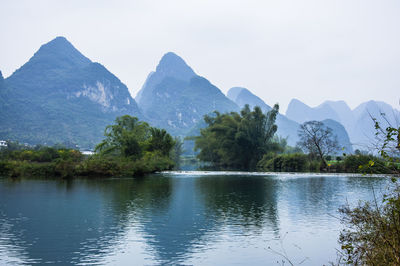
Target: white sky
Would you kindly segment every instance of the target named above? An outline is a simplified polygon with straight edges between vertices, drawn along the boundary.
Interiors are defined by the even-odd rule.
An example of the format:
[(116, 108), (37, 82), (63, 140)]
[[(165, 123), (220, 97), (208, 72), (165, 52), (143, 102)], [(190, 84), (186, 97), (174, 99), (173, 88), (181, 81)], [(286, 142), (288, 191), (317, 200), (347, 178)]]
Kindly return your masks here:
[(134, 95), (141, 87), (150, 71), (154, 70), (162, 55), (170, 50), (177, 53), (200, 75), (208, 79), (225, 93), (231, 86), (242, 86), (249, 89), (269, 104), (279, 103), (284, 113), (291, 98), (296, 98), (314, 107), (325, 100), (344, 100), (353, 108), (362, 102), (373, 99), (387, 102), (399, 109), (400, 89), (400, 1), (396, 0), (242, 0), (143, 0), (139, 1), (95, 0), (0, 0), (0, 24), (2, 29), (0, 43), (0, 69), (6, 78), (27, 61), (40, 46), (58, 36), (64, 36), (87, 57), (102, 64), (125, 83)]

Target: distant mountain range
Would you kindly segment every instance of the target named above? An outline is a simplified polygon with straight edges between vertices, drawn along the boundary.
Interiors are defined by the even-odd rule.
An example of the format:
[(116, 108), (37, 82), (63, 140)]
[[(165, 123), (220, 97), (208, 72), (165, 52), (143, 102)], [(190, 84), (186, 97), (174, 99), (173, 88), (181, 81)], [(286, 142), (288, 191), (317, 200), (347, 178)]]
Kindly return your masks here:
[[(265, 103), (262, 99), (251, 93), (248, 89), (239, 87), (235, 87), (228, 90), (227, 96), (241, 107), (241, 108), (248, 103), (251, 108), (257, 106), (261, 107), (264, 112), (268, 112), (272, 108)], [(292, 146), (295, 146), (298, 140), (298, 131), (301, 123), (294, 121), (290, 119), (285, 115), (279, 114), (276, 121), (278, 128), (277, 134), (283, 137), (287, 138), (288, 144)], [(349, 153), (353, 152), (352, 146), (347, 132), (343, 126), (338, 122), (329, 118), (321, 117), (321, 119), (310, 119), (304, 121), (315, 120), (321, 121), (328, 127), (332, 128), (334, 134), (337, 135), (339, 144), (343, 148), (343, 152)]]
[(290, 103), (286, 112), (287, 117), (299, 123), (311, 120), (316, 120), (331, 119), (341, 123), (349, 134), (352, 143), (355, 148), (364, 149), (368, 149), (375, 139), (375, 125), (373, 119), (374, 118), (381, 124), (382, 128), (386, 128), (388, 125), (397, 126), (399, 125), (400, 113), (398, 110), (386, 103), (372, 100), (361, 104), (352, 111), (344, 101), (327, 101), (316, 107), (312, 108), (298, 100), (293, 99)]
[[(272, 108), (258, 97), (245, 88), (237, 87), (230, 89), (226, 96), (206, 78), (200, 76), (179, 56), (170, 52), (162, 57), (154, 72), (151, 72), (135, 99), (132, 98), (127, 87), (103, 66), (88, 59), (63, 37), (58, 37), (41, 47), (30, 60), (6, 79), (0, 74), (0, 120), (0, 139), (9, 139), (32, 144), (46, 144), (65, 143), (78, 144), (84, 148), (91, 148), (102, 139), (105, 126), (111, 124), (117, 116), (128, 114), (149, 122), (153, 125), (164, 128), (174, 135), (184, 136), (196, 134), (204, 124), (203, 116), (214, 111), (224, 112), (239, 111), (246, 103), (252, 107), (260, 106), (265, 113)], [(277, 118), (278, 135), (288, 138), (288, 144), (294, 146), (298, 139), (299, 124), (311, 120), (321, 120), (332, 128), (347, 152), (352, 152), (351, 144), (365, 141), (365, 136), (371, 137), (374, 132), (370, 116), (378, 117), (381, 111), (385, 112), (390, 122), (399, 117), (399, 112), (385, 103), (371, 101), (351, 110), (345, 102), (325, 102), (318, 107), (312, 108), (297, 100), (292, 100), (285, 115), (279, 114)]]

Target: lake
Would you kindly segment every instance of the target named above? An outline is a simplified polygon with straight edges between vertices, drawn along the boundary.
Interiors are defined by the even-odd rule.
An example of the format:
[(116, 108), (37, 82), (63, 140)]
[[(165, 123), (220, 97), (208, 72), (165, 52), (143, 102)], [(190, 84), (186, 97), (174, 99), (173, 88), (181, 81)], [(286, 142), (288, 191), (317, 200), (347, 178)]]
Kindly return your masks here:
[(353, 206), (360, 200), (373, 200), (373, 190), (378, 196), (389, 183), (386, 178), (348, 175), (284, 174), (237, 173), (228, 172), (167, 172), (140, 178), (55, 180), (20, 180), (0, 179), (0, 264), (14, 265), (29, 264), (120, 265), (157, 265), (161, 264), (188, 265), (276, 265), (283, 258), (277, 253), (285, 253), (295, 265), (305, 260), (303, 265), (325, 265), (336, 259), (337, 240), (342, 226), (339, 220), (338, 208), (347, 202)]

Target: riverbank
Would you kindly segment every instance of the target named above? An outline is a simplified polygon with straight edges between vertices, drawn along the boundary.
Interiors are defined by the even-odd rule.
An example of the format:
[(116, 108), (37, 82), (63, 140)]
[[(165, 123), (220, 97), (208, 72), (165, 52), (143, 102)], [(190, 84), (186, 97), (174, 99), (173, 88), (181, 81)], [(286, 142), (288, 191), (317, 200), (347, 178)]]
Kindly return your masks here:
[(169, 170), (173, 168), (174, 164), (168, 157), (156, 152), (152, 153), (146, 153), (143, 157), (136, 159), (127, 157), (107, 156), (94, 155), (88, 156), (83, 155), (80, 151), (71, 149), (59, 149), (48, 147), (37, 150), (26, 150), (14, 151), (1, 154), (0, 165), (0, 176), (16, 178), (17, 177), (57, 177), (64, 178), (87, 177), (107, 177), (130, 176), (139, 176), (164, 170)]

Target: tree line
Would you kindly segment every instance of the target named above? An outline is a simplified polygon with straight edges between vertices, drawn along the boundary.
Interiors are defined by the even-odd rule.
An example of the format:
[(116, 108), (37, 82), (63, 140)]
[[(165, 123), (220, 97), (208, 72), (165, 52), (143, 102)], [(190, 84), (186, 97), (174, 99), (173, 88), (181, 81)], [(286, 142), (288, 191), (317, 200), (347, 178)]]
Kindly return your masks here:
[[(393, 172), (395, 168), (388, 168), (382, 159), (371, 154), (364, 154), (359, 152), (355, 154), (343, 154), (336, 136), (331, 129), (321, 122), (317, 121), (309, 121), (302, 124), (298, 131), (299, 140), (295, 148), (287, 145), (287, 140), (274, 135), (277, 131), (276, 118), (280, 107), (276, 104), (270, 111), (264, 114), (257, 105), (252, 111), (247, 104), (239, 113), (235, 112), (221, 114), (217, 112), (205, 116), (206, 127), (200, 130), (200, 135), (191, 138), (195, 143), (195, 149), (198, 153), (197, 158), (201, 161), (208, 163), (206, 169), (226, 170), (263, 171), (282, 172), (317, 172), (388, 173)], [(368, 167), (358, 167), (369, 164), (372, 160), (377, 163)]]
[(37, 176), (40, 177), (63, 177), (90, 176), (98, 177), (101, 176), (136, 176), (157, 171), (167, 170), (171, 169), (179, 164), (179, 157), (182, 150), (182, 141), (178, 138), (174, 138), (167, 132), (163, 129), (159, 129), (151, 126), (145, 122), (139, 121), (138, 118), (127, 115), (116, 118), (115, 124), (107, 126), (104, 133), (105, 137), (103, 141), (96, 146), (95, 154), (90, 156), (85, 156), (78, 150), (58, 146), (50, 147), (42, 146), (28, 147), (10, 142), (7, 148), (1, 150), (0, 155), (0, 176), (21, 177)]

